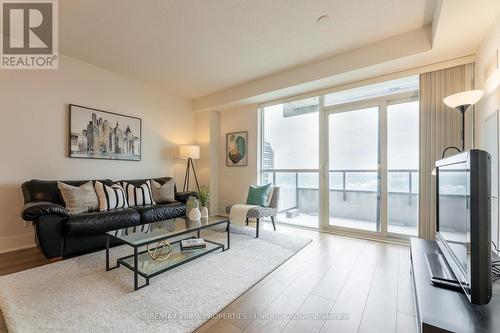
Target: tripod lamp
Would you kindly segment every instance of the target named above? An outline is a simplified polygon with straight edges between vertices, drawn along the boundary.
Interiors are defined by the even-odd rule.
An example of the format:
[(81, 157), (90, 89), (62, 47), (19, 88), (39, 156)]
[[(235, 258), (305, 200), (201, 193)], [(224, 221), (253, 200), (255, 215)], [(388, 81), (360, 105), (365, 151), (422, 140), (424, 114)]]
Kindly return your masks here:
[(190, 174), (192, 169), (198, 192), (200, 191), (200, 189), (193, 161), (195, 159), (200, 159), (200, 147), (196, 145), (180, 145), (179, 148), (179, 155), (180, 159), (187, 160), (187, 164), (186, 169), (184, 182), (183, 191), (189, 191)]

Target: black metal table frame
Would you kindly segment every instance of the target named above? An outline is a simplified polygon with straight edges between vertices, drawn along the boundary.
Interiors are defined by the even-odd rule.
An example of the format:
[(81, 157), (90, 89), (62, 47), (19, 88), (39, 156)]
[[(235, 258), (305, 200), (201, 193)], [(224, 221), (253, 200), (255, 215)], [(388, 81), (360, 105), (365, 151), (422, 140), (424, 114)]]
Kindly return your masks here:
[[(149, 279), (155, 276), (205, 255), (221, 249), (225, 251), (230, 249), (230, 220), (224, 220), (219, 222), (218, 222), (171, 234), (146, 242), (142, 243), (138, 245), (129, 243), (115, 236), (106, 233), (106, 271), (109, 271), (118, 268), (121, 264), (134, 272), (134, 291), (140, 289), (149, 285)], [(173, 265), (149, 275), (144, 274), (138, 271), (138, 255), (147, 251), (145, 250), (138, 253), (138, 248), (157, 242), (196, 232), (199, 239), (200, 237), (200, 230), (207, 229), (221, 224), (227, 224), (226, 232), (227, 234), (227, 247), (223, 244), (208, 240), (205, 241), (218, 246)], [(135, 253), (117, 259), (116, 265), (112, 267), (109, 266), (109, 252), (110, 248), (109, 244), (110, 236), (125, 244), (133, 247)], [(124, 261), (130, 257), (134, 257), (134, 265), (133, 267)], [(138, 283), (138, 277), (140, 274), (146, 281), (143, 285), (139, 286)], [(180, 242), (182, 240), (179, 240), (172, 243), (173, 244)], [(184, 238), (186, 239), (193, 238), (194, 236)]]

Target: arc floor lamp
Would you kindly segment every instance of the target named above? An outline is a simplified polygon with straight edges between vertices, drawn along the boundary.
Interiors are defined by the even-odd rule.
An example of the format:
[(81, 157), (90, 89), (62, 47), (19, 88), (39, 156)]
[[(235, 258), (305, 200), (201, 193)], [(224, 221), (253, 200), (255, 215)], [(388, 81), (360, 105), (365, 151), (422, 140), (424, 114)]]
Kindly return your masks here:
[(192, 170), (196, 184), (198, 192), (200, 192), (200, 188), (197, 177), (193, 161), (200, 158), (200, 147), (196, 145), (180, 145), (179, 148), (179, 155), (180, 159), (183, 159), (187, 160), (187, 163), (184, 182), (183, 191), (188, 191), (189, 189), (190, 175)]
[(461, 113), (461, 149), (454, 146), (450, 146), (444, 149), (442, 155), (443, 159), (445, 154), (448, 149), (455, 149), (459, 152), (463, 152), (465, 149), (465, 114), (469, 108), (471, 106), (478, 102), (482, 97), (484, 93), (482, 90), (468, 90), (448, 96), (443, 99), (444, 104), (450, 107), (455, 109)]

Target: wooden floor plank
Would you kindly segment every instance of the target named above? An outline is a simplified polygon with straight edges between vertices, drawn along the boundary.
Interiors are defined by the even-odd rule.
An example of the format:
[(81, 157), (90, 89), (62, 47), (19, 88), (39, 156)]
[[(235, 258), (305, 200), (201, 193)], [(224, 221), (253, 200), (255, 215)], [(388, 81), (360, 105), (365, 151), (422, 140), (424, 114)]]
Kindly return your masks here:
[(333, 302), (322, 297), (310, 294), (295, 314), (295, 319), (290, 320), (282, 332), (287, 333), (301, 333), (305, 332), (314, 333), (320, 332), (325, 320), (325, 316), (327, 316), (334, 303)]
[(408, 248), (402, 247), (400, 250), (399, 273), (398, 282), (398, 312), (403, 313), (409, 316), (415, 316), (412, 291), (411, 287), (411, 283), (410, 266), (411, 265), (409, 256), (410, 256)]
[(379, 259), (362, 318), (359, 330), (362, 333), (380, 332), (389, 333), (395, 333), (397, 329), (397, 301), (398, 293), (399, 261), (399, 247), (382, 243), (377, 249), (379, 255)]
[(336, 300), (348, 278), (366, 242), (362, 241), (355, 241), (357, 242), (352, 242), (345, 246), (341, 253), (333, 263), (316, 288), (314, 289), (313, 294), (326, 298), (332, 301)]
[(321, 332), (357, 332), (360, 324), (378, 261), (377, 248), (377, 244), (373, 242), (367, 242), (359, 256), (353, 268), (343, 289), (331, 310), (329, 319), (325, 321), (324, 325)]
[(264, 319), (255, 320), (246, 328), (244, 332), (262, 332), (264, 327), (266, 332), (270, 330), (280, 332), (287, 324), (290, 319), (297, 311), (311, 293), (321, 279), (323, 275), (314, 274), (305, 269), (294, 282), (287, 287), (279, 297), (275, 300), (261, 313)]
[(398, 312), (397, 317), (397, 333), (417, 333), (417, 328), (415, 318), (414, 316), (410, 316), (406, 314)]
[(198, 330), (195, 332), (199, 333), (203, 332), (204, 333), (238, 333), (242, 332), (240, 328), (234, 325), (228, 321), (222, 320), (218, 320), (215, 324), (210, 326), (205, 330)]
[(8, 253), (0, 254), (0, 276), (9, 274), (44, 265), (53, 262), (45, 258), (38, 248), (34, 247), (30, 248)]
[[(290, 291), (281, 297), (285, 290), (292, 290), (303, 282), (300, 278), (301, 274), (305, 275), (307, 287), (314, 288), (319, 280), (333, 260), (340, 252), (346, 243), (346, 240), (340, 240), (333, 245), (330, 243), (325, 243), (313, 253), (308, 254), (313, 262), (303, 261), (304, 257), (297, 257), (288, 264), (280, 268), (281, 271), (263, 280), (260, 285), (253, 287), (254, 291), (250, 290), (247, 294), (239, 298), (224, 311), (231, 312), (233, 318), (244, 318), (242, 319), (229, 319), (232, 323), (242, 329), (247, 329), (254, 320), (256, 316), (260, 317), (266, 308), (273, 302), (280, 304)], [(282, 277), (299, 279), (299, 282), (291, 283), (293, 287), (289, 287), (288, 281)], [(314, 280), (310, 277), (317, 277)], [(280, 327), (284, 323), (279, 323)]]

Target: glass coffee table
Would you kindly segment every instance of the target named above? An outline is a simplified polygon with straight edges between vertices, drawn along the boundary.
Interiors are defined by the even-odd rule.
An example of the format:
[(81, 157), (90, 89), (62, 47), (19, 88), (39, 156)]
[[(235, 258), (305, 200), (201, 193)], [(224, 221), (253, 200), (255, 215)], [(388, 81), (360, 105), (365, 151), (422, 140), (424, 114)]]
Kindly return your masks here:
[[(134, 291), (149, 285), (150, 278), (210, 253), (218, 250), (227, 251), (230, 247), (230, 223), (228, 217), (218, 216), (212, 216), (196, 222), (190, 221), (187, 217), (174, 219), (115, 230), (106, 233), (106, 270), (108, 271), (123, 265), (134, 272)], [(180, 246), (180, 239), (168, 244), (171, 249), (171, 253), (166, 260), (155, 260), (150, 254), (147, 249), (139, 251), (141, 247), (145, 247), (151, 244), (166, 241), (169, 239), (191, 234), (191, 236), (182, 239), (194, 238), (193, 233), (196, 233), (196, 237), (200, 238), (202, 230), (219, 225), (223, 225), (227, 225), (226, 229), (227, 237), (226, 245), (205, 239), (206, 248), (181, 251)], [(132, 247), (134, 252), (130, 255), (118, 259), (115, 267), (110, 267), (109, 262), (109, 250), (110, 238), (113, 238)], [(138, 281), (140, 275), (146, 280), (145, 284), (139, 286)]]

